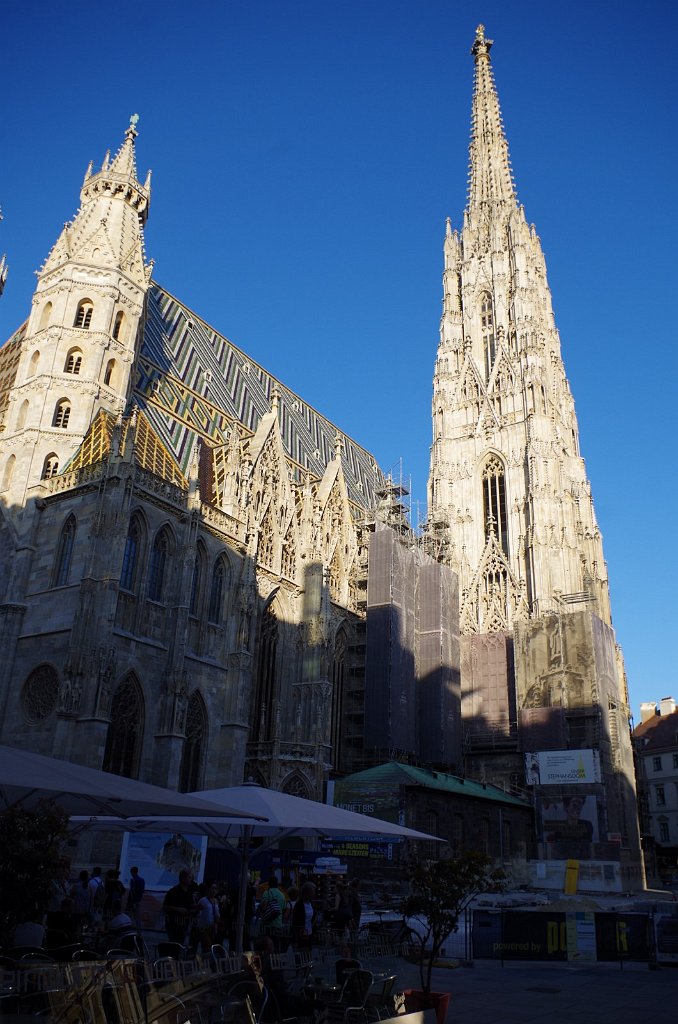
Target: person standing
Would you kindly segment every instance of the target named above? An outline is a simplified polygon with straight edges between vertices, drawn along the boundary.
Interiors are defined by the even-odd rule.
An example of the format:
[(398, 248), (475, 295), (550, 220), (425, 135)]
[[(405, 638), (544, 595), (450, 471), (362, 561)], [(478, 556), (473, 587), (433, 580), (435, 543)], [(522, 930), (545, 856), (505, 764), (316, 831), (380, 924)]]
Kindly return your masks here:
[(316, 889), (314, 883), (306, 882), (301, 887), (299, 899), (295, 903), (292, 915), (292, 922), (295, 944), (300, 948), (311, 948), (313, 939), (313, 929), (315, 913), (313, 904), (316, 894)]
[(128, 894), (127, 911), (133, 919), (137, 927), (141, 927), (141, 903), (143, 895), (145, 891), (145, 879), (140, 875), (138, 866), (132, 866), (130, 869), (130, 874)]
[(217, 884), (208, 885), (203, 882), (198, 889), (199, 898), (197, 904), (197, 910), (194, 927), (195, 931), (195, 951), (200, 951), (203, 955), (209, 952), (212, 945), (216, 940), (216, 927), (219, 916), (219, 905), (217, 899)]
[(277, 946), (283, 932), (283, 916), (287, 899), (279, 887), (277, 877), (273, 875), (269, 878), (267, 890), (262, 895), (260, 902), (260, 916), (265, 933), (270, 934)]
[(88, 910), (90, 923), (96, 926), (100, 924), (103, 918), (103, 910), (106, 894), (104, 882), (101, 876), (101, 866), (94, 866), (88, 885), (89, 906)]
[(193, 892), (193, 877), (190, 871), (185, 869), (179, 872), (178, 884), (167, 891), (163, 904), (163, 909), (165, 913), (165, 922), (166, 932), (170, 941), (184, 945), (189, 928), (195, 914), (195, 904)]

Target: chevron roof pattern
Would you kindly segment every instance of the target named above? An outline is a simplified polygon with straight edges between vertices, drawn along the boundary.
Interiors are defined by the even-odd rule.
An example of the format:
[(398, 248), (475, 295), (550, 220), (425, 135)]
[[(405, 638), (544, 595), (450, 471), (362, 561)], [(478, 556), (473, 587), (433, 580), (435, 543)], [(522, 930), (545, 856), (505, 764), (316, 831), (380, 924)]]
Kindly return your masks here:
[(335, 454), (335, 438), (339, 433), (342, 444), (342, 466), (350, 499), (360, 508), (370, 508), (375, 504), (374, 493), (384, 479), (372, 455), (344, 434), (334, 425), (156, 283), (152, 283), (147, 296), (147, 314), (134, 387), (134, 399), (186, 475), (197, 434), (217, 445), (224, 442), (232, 425), (237, 423), (242, 434), (254, 434), (262, 416), (270, 411), (273, 387), (277, 386), (279, 397), (278, 415), (283, 444), (291, 465), (293, 479), (301, 483), (307, 471), (313, 479), (320, 479)]

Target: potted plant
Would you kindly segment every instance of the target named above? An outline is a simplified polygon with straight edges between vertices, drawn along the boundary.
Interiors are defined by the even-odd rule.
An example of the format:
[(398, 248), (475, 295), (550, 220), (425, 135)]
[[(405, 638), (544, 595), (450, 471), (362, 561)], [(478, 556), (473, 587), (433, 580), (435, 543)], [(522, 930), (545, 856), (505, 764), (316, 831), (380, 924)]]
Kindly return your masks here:
[(492, 869), (490, 860), (486, 855), (470, 850), (457, 858), (448, 858), (435, 861), (411, 861), (408, 866), (410, 893), (405, 906), (406, 915), (418, 918), (419, 926), (412, 936), (420, 972), (421, 990), (407, 990), (405, 994), (407, 1010), (423, 1010), (432, 1008), (436, 1010), (437, 1024), (444, 1024), (449, 1000), (449, 993), (436, 993), (431, 990), (432, 971), (448, 936), (457, 930), (460, 916), (474, 897), (482, 892), (502, 886), (503, 873)]

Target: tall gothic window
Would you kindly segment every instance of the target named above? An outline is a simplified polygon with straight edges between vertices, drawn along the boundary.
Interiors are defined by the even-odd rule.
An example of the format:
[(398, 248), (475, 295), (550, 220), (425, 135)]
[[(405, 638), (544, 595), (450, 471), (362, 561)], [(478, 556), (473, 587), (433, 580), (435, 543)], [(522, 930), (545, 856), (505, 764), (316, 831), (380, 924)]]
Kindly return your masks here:
[(507, 556), (509, 552), (504, 469), (502, 462), (492, 454), (485, 464), (482, 475), (484, 526), (486, 539), (492, 531), (496, 536), (502, 549)]
[(228, 587), (230, 573), (227, 559), (223, 556), (217, 560), (214, 568), (211, 581), (208, 614), (208, 621), (217, 624), (222, 624), (224, 617), (224, 605), (225, 597)]
[(52, 308), (52, 304), (49, 300), (45, 305), (42, 310), (38, 329), (39, 331), (44, 330), (48, 326), (51, 314)]
[(32, 376), (36, 374), (39, 366), (40, 360), (40, 353), (37, 349), (31, 357), (29, 365), (28, 376)]
[(116, 362), (114, 359), (110, 359), (106, 365), (104, 376), (104, 384), (107, 386), (113, 386), (112, 382), (116, 366)]
[(80, 374), (82, 360), (82, 351), (75, 347), (68, 352), (64, 369), (64, 373), (78, 375)]
[(208, 729), (208, 719), (205, 705), (200, 693), (196, 689), (189, 700), (186, 717), (185, 739), (182, 754), (179, 777), (179, 792), (189, 792), (199, 790), (202, 784), (202, 777), (204, 761), (207, 747)]
[(41, 475), (41, 479), (50, 479), (58, 474), (59, 461), (56, 453), (49, 453), (45, 458)]
[(62, 399), (57, 405), (54, 413), (52, 425), (57, 428), (66, 429), (68, 426), (71, 410), (70, 402), (66, 399)]
[(494, 314), (492, 298), (489, 293), (485, 292), (480, 296), (480, 309), (481, 331), (485, 361), (485, 379), (489, 379), (496, 355), (496, 344), (495, 335)]
[(26, 399), (20, 406), (17, 418), (16, 429), (19, 430), (23, 429), (25, 425), (27, 416), (29, 409), (29, 401)]
[(159, 602), (163, 600), (164, 588), (167, 565), (171, 549), (169, 535), (167, 529), (163, 529), (156, 535), (151, 552), (149, 568), (148, 596), (150, 600)]
[(136, 778), (138, 774), (144, 726), (144, 702), (141, 688), (135, 676), (131, 673), (117, 688), (112, 699), (110, 713), (110, 723), (108, 728), (104, 755), (103, 770), (131, 778)]
[(259, 652), (254, 705), (252, 710), (253, 722), (251, 737), (254, 741), (265, 741), (273, 738), (273, 705), (276, 689), (276, 672), (278, 637), (278, 622), (271, 605), (268, 605), (262, 615), (258, 648)]
[(93, 313), (93, 303), (88, 299), (83, 299), (78, 305), (74, 325), (76, 328), (87, 329), (90, 327)]
[(204, 579), (205, 567), (206, 559), (205, 550), (202, 543), (198, 542), (196, 549), (196, 554), (191, 583), (191, 587), (189, 605), (189, 614), (195, 617), (200, 616), (200, 608)]
[(16, 458), (14, 454), (12, 454), (7, 461), (4, 472), (2, 489), (7, 490), (11, 485), (16, 462)]
[(76, 521), (74, 516), (70, 515), (67, 519), (62, 529), (56, 556), (53, 575), (53, 586), (58, 587), (65, 586), (68, 581), (76, 532)]
[(112, 336), (114, 340), (121, 340), (122, 337), (125, 319), (123, 311), (117, 311), (113, 327)]
[(143, 535), (142, 528), (139, 518), (135, 516), (130, 523), (124, 551), (120, 583), (121, 589), (132, 592), (136, 590), (137, 576), (137, 571)]
[(332, 705), (331, 736), (333, 767), (338, 770), (340, 765), (343, 730), (344, 698), (344, 691), (348, 643), (346, 633), (342, 630), (336, 634), (332, 670)]

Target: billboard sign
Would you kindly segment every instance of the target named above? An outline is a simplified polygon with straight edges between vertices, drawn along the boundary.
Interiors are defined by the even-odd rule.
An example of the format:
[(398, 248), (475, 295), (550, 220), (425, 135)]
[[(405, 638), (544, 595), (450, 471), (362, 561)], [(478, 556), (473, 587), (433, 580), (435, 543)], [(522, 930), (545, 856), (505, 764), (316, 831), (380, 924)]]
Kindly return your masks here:
[[(568, 843), (589, 844), (599, 841), (598, 812), (596, 796), (581, 794), (575, 792), (554, 800), (542, 796), (538, 803), (541, 813), (541, 839), (546, 842), (559, 844)], [(567, 856), (577, 856), (574, 851), (563, 854)]]
[(208, 843), (208, 836), (173, 833), (124, 833), (120, 862), (120, 873), (126, 884), (131, 866), (138, 866), (140, 875), (144, 878), (147, 890), (166, 891), (177, 884), (180, 870), (190, 870), (196, 882), (202, 882)]
[(599, 752), (591, 749), (581, 750), (556, 750), (524, 753), (525, 762), (526, 784), (530, 786), (588, 784), (601, 782), (601, 778)]

